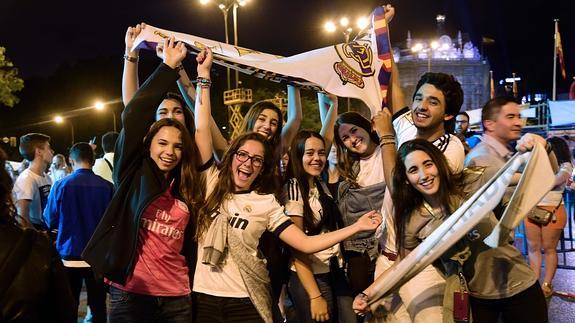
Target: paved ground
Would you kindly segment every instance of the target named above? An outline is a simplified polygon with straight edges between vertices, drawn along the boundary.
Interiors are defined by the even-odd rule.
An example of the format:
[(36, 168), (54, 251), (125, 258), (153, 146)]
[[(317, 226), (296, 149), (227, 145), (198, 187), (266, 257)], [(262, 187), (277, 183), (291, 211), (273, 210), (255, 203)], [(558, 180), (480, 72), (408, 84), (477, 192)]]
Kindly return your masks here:
[[(551, 323), (575, 323), (575, 298), (571, 299), (553, 296), (549, 304), (549, 317)], [(554, 289), (557, 291), (566, 291), (575, 294), (575, 270), (558, 269), (557, 273), (554, 280)], [(572, 265), (575, 265), (575, 253), (571, 253), (570, 258)]]
[[(564, 248), (562, 249), (573, 250), (562, 253), (559, 253), (559, 266), (572, 267), (569, 269), (558, 269), (554, 281), (554, 290), (561, 292), (567, 292), (575, 295), (575, 241), (565, 240), (562, 247), (560, 243), (559, 249)], [(575, 323), (575, 297), (571, 298), (563, 298), (555, 295), (551, 300), (549, 306), (549, 312), (550, 322), (555, 323)], [(565, 229), (565, 237), (569, 239), (569, 229), (572, 233), (570, 238), (575, 239), (575, 228), (568, 226)], [(571, 221), (569, 222), (572, 224), (575, 222)]]

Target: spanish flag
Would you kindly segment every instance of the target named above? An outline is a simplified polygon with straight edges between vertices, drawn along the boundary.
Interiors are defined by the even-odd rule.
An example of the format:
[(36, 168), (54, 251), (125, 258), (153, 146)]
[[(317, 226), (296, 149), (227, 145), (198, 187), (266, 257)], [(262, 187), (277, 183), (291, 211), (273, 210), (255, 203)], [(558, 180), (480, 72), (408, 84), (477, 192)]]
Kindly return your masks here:
[(491, 70), (489, 71), (490, 75), (490, 99), (496, 98), (495, 97), (495, 89), (493, 75), (493, 71)]
[(561, 40), (558, 24), (556, 21), (556, 30), (555, 39), (556, 43), (555, 44), (557, 56), (559, 57), (559, 61), (561, 70), (561, 74), (564, 80), (565, 78), (566, 80), (566, 72), (564, 58)]

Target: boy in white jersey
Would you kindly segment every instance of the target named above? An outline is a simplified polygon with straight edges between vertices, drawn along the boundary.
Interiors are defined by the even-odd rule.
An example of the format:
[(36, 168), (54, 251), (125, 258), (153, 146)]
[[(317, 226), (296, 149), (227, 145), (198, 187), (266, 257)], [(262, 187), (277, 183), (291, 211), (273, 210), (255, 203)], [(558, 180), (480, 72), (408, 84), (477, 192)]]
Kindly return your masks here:
[[(451, 133), (454, 126), (454, 117), (459, 111), (463, 102), (463, 92), (460, 84), (452, 75), (428, 72), (421, 77), (416, 87), (411, 107), (405, 106), (403, 93), (398, 85), (398, 72), (394, 64), (392, 75), (392, 95), (393, 129), (395, 133), (395, 142), (398, 147), (407, 141), (417, 138), (424, 139), (431, 142), (443, 152), (451, 169), (456, 173), (462, 170), (465, 156), (464, 147), (460, 140)], [(442, 317), (442, 297), (438, 297), (436, 304), (421, 303), (417, 297), (427, 290), (435, 290), (435, 294), (442, 296), (445, 282), (434, 267), (430, 266), (401, 288), (399, 294), (408, 311), (411, 318), (414, 322), (432, 322)], [(386, 211), (385, 224), (386, 230), (384, 238), (385, 242), (382, 252), (384, 256), (380, 256), (376, 265), (376, 276), (389, 268), (395, 259), (389, 255), (396, 255), (394, 224), (393, 217), (388, 215), (394, 214), (390, 194), (386, 192), (384, 200), (384, 206)], [(389, 112), (380, 112), (373, 118), (374, 126), (379, 135), (390, 132), (378, 126), (388, 124), (381, 119), (387, 119)], [(380, 144), (385, 144), (385, 136), (381, 136)]]
[(43, 212), (52, 183), (51, 179), (45, 172), (53, 157), (54, 152), (50, 146), (50, 137), (46, 135), (38, 133), (30, 133), (21, 137), (19, 149), (21, 155), (30, 162), (29, 167), (20, 174), (14, 185), (13, 191), (15, 198), (17, 211), (22, 225), (27, 226), (31, 226), (42, 231), (47, 229), (42, 216)]

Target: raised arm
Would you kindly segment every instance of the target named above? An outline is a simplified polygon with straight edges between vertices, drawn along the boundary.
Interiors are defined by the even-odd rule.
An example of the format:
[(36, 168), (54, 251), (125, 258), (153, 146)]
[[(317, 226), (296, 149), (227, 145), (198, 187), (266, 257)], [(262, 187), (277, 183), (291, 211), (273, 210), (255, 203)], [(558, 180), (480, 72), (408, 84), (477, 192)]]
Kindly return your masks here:
[[(392, 54), (391, 64), (392, 68), (389, 88), (388, 95), (388, 107), (391, 109), (391, 113), (394, 114), (405, 107), (406, 105), (405, 97), (402, 89), (400, 85), (399, 71), (395, 62)], [(385, 11), (384, 15), (387, 22), (389, 24), (393, 18), (395, 14), (395, 8), (390, 5), (384, 6)], [(391, 43), (389, 43), (389, 47), (391, 50)]]
[(185, 47), (182, 42), (176, 45), (173, 38), (164, 40), (165, 47), (171, 46), (170, 53), (146, 81), (138, 90), (123, 111), (121, 115), (123, 128), (122, 129), (116, 145), (116, 151), (114, 165), (114, 182), (120, 183), (126, 167), (136, 158), (140, 155), (143, 146), (142, 141), (154, 119), (156, 108), (162, 101), (166, 93), (170, 87), (177, 79), (178, 75), (175, 69), (181, 62), (187, 53)]
[(138, 70), (139, 50), (131, 51), (134, 41), (141, 31), (145, 26), (144, 22), (133, 27), (128, 27), (125, 37), (125, 46), (126, 44), (125, 52), (124, 65), (122, 77), (122, 100), (125, 107), (133, 97), (139, 87)]
[[(196, 92), (196, 90), (186, 71), (183, 66), (178, 69), (179, 78), (177, 82), (178, 88), (184, 99), (188, 108), (190, 109), (193, 115), (194, 115)], [(216, 152), (223, 152), (227, 147), (227, 142), (221, 133), (215, 121), (210, 114), (210, 130), (212, 139), (212, 143)], [(156, 49), (156, 53), (159, 58), (163, 59), (163, 47), (159, 43)]]
[(296, 225), (291, 225), (284, 230), (279, 236), (280, 239), (292, 247), (302, 252), (309, 254), (317, 252), (328, 248), (340, 242), (356, 233), (363, 231), (372, 231), (376, 229), (382, 221), (382, 216), (376, 211), (370, 211), (362, 216), (356, 223), (338, 230), (319, 235), (312, 236), (308, 236), (300, 229)]
[(390, 81), (390, 90), (388, 94), (389, 106), (393, 114), (397, 112), (406, 107), (406, 102), (404, 94), (402, 89), (400, 85), (399, 72), (396, 64), (392, 58), (392, 69)]
[(282, 154), (286, 152), (289, 148), (299, 129), (303, 118), (302, 107), (301, 102), (300, 89), (290, 85), (287, 86), (288, 94), (288, 102), (287, 119), (285, 124), (282, 130), (281, 138), (282, 150)]
[(373, 126), (380, 138), (380, 144), (382, 156), (385, 182), (390, 193), (393, 193), (393, 171), (395, 167), (396, 159), (396, 141), (392, 123), (392, 115), (388, 108), (378, 112), (373, 118)]
[(199, 53), (196, 59), (198, 64), (197, 68), (198, 80), (197, 91), (195, 103), (195, 116), (194, 120), (195, 124), (195, 140), (199, 150), (201, 158), (203, 164), (209, 161), (212, 157), (212, 151), (213, 147), (210, 129), (211, 110), (210, 93), (211, 82), (210, 75), (210, 71), (213, 59), (212, 51), (208, 48), (206, 48)]
[(186, 102), (187, 106), (191, 108), (195, 106), (196, 91), (192, 82), (189, 77), (184, 68), (180, 68), (178, 74), (179, 72), (179, 78), (177, 82), (178, 89), (179, 89), (182, 96)]
[(334, 128), (338, 113), (338, 99), (336, 95), (323, 93), (318, 92), (318, 101), (320, 113), (320, 117), (322, 125), (320, 132), (325, 141), (325, 147), (326, 151), (329, 151), (333, 142), (334, 138)]

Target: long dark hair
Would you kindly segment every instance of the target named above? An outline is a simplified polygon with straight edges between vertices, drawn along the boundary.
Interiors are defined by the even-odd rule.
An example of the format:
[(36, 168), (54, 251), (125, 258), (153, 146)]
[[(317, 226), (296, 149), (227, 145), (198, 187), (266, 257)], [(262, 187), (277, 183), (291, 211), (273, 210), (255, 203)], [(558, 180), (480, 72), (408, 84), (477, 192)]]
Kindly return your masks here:
[(9, 223), (13, 224), (16, 223), (15, 220), (16, 211), (11, 197), (13, 184), (12, 179), (6, 170), (6, 164), (7, 156), (4, 151), (0, 147), (0, 224), (5, 224)]
[(241, 128), (241, 133), (245, 133), (252, 132), (255, 124), (259, 116), (263, 111), (267, 109), (272, 110), (277, 113), (278, 117), (278, 123), (277, 130), (274, 134), (269, 141), (269, 144), (275, 149), (281, 145), (281, 136), (283, 125), (283, 118), (281, 110), (273, 103), (268, 101), (259, 101), (252, 105), (246, 114), (243, 122)]
[(405, 160), (408, 155), (415, 151), (422, 151), (429, 155), (437, 168), (440, 183), (438, 192), (436, 193), (441, 205), (443, 213), (449, 215), (457, 208), (459, 203), (465, 196), (464, 188), (466, 183), (465, 176), (463, 172), (455, 174), (451, 171), (443, 153), (431, 143), (426, 140), (420, 139), (415, 139), (406, 142), (399, 148), (396, 159), (396, 165), (393, 172), (393, 177), (392, 181), (394, 189), (391, 194), (394, 207), (396, 232), (396, 237), (398, 249), (402, 252), (405, 245), (406, 226), (414, 212), (423, 206), (424, 200), (424, 196), (410, 184), (406, 174)]
[(235, 192), (235, 185), (232, 172), (232, 162), (236, 152), (247, 141), (252, 140), (261, 143), (264, 149), (264, 162), (258, 176), (251, 185), (250, 190), (255, 191), (260, 194), (275, 194), (277, 189), (276, 182), (274, 179), (274, 171), (276, 162), (271, 148), (265, 137), (260, 134), (251, 132), (246, 134), (241, 135), (235, 139), (225, 153), (220, 166), (220, 172), (218, 176), (218, 183), (212, 192), (207, 198), (205, 203), (199, 211), (196, 233), (196, 239), (199, 239), (208, 228), (212, 220), (211, 215), (216, 212), (227, 196)]
[(572, 158), (570, 150), (568, 145), (566, 141), (563, 139), (559, 137), (551, 137), (546, 140), (550, 143), (550, 144), (560, 166), (563, 163), (569, 162), (570, 163)]
[[(186, 127), (177, 120), (169, 118), (163, 118), (153, 123), (145, 137), (144, 142), (144, 146), (148, 155), (152, 140), (161, 128), (166, 127), (174, 127), (180, 131), (183, 146), (181, 159), (177, 167), (172, 170), (169, 175), (169, 179), (174, 179), (173, 189), (172, 193), (183, 200), (187, 205), (191, 215), (196, 214), (204, 199), (205, 191), (205, 179), (198, 173), (198, 169), (201, 163), (199, 151), (194, 138)], [(193, 215), (190, 219), (193, 221)]]
[(338, 214), (334, 214), (328, 210), (329, 208), (324, 207), (324, 202), (321, 196), (327, 194), (324, 192), (319, 178), (314, 178), (315, 184), (320, 194), (320, 201), (322, 205), (323, 213), (319, 222), (315, 222), (314, 215), (309, 203), (309, 195), (310, 189), (309, 180), (311, 176), (304, 169), (302, 160), (305, 152), (305, 144), (308, 139), (313, 138), (320, 139), (325, 149), (325, 139), (318, 133), (313, 131), (303, 130), (297, 133), (291, 146), (289, 154), (290, 160), (287, 178), (295, 178), (299, 186), (304, 206), (303, 213), (304, 231), (310, 235), (319, 234), (324, 227), (330, 230), (336, 229), (336, 225), (338, 218)]
[(377, 145), (379, 144), (379, 138), (376, 133), (372, 128), (370, 121), (358, 113), (356, 112), (345, 112), (336, 119), (334, 131), (335, 133), (335, 141), (337, 148), (337, 161), (338, 159), (337, 167), (341, 176), (352, 183), (356, 183), (357, 181), (358, 168), (355, 164), (360, 158), (360, 156), (348, 150), (339, 136), (339, 127), (344, 124), (351, 124), (361, 128), (368, 133), (372, 142)]

